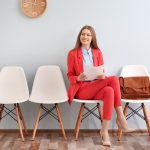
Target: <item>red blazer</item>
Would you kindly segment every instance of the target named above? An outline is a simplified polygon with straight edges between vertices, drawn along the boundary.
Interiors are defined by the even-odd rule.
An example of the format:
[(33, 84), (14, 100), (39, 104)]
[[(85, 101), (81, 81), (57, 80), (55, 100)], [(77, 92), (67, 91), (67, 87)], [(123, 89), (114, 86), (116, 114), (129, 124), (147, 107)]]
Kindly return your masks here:
[[(69, 98), (68, 102), (71, 104), (75, 95), (82, 83), (83, 82), (78, 82), (77, 79), (78, 75), (83, 72), (83, 61), (82, 52), (81, 48), (77, 49), (74, 49), (69, 51), (67, 60), (67, 64), (68, 68), (67, 75), (70, 82), (70, 85), (68, 91), (68, 96)], [(98, 49), (92, 49), (93, 59), (94, 66), (98, 66), (103, 65), (103, 59), (102, 52)]]

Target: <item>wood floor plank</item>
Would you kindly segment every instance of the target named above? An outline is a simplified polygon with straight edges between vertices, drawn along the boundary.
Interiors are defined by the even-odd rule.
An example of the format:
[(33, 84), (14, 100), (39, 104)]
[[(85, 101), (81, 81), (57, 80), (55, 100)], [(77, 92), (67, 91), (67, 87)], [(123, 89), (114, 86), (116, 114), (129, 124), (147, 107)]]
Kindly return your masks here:
[(112, 144), (111, 147), (106, 147), (101, 144), (100, 136), (99, 133), (91, 133), (93, 132), (87, 133), (81, 133), (77, 142), (75, 139), (75, 135), (72, 131), (72, 133), (67, 133), (67, 141), (65, 141), (63, 136), (62, 135), (61, 130), (60, 133), (50, 133), (52, 132), (38, 133), (36, 137), (35, 141), (32, 141), (32, 134), (30, 134), (26, 137), (26, 141), (24, 142), (23, 143), (19, 133), (18, 132), (14, 133), (0, 133), (0, 150), (136, 150), (150, 150), (150, 136), (146, 133), (140, 133), (124, 134), (121, 141), (118, 141), (118, 139), (116, 133), (110, 133), (110, 139)]
[(37, 142), (33, 141), (30, 146), (29, 150), (39, 150), (40, 144), (40, 142)]

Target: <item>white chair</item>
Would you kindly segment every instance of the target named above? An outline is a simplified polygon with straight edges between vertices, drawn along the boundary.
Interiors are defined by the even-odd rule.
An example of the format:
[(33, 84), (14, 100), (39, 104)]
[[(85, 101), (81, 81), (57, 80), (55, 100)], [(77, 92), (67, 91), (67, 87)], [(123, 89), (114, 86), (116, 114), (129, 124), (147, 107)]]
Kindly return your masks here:
[[(25, 123), (21, 109), (19, 105), (19, 103), (21, 103), (27, 101), (29, 97), (29, 92), (25, 75), (23, 68), (19, 67), (3, 67), (0, 74), (0, 120), (1, 120), (8, 115), (16, 121), (17, 121), (19, 127), (22, 140), (23, 141), (24, 141), (24, 137), (22, 129), (22, 127), (23, 124), (23, 126), (26, 134), (27, 134), (27, 131)], [(7, 104), (14, 104), (14, 108), (11, 110), (5, 106)], [(12, 112), (16, 109), (16, 113)], [(22, 125), (20, 123), (22, 122)]]
[[(100, 107), (100, 100), (86, 100), (78, 99), (74, 99), (74, 103), (75, 102), (81, 103), (80, 109), (76, 123), (75, 130), (75, 139), (78, 140), (78, 137), (80, 128), (82, 121), (88, 117), (88, 116), (92, 114), (94, 116), (100, 120), (102, 124), (103, 113), (102, 112), (102, 107)], [(97, 104), (92, 108), (90, 108), (86, 106), (89, 104)], [(99, 115), (96, 114), (95, 111), (98, 110)], [(84, 111), (84, 110), (86, 110), (85, 114)]]
[[(60, 124), (64, 138), (66, 141), (66, 136), (64, 128), (62, 122), (60, 111), (58, 105), (60, 103), (62, 103), (68, 101), (68, 98), (66, 89), (62, 74), (60, 68), (57, 66), (42, 66), (40, 67), (39, 67), (36, 73), (32, 89), (31, 95), (29, 99), (31, 102), (38, 103), (40, 104), (39, 109), (36, 120), (34, 128), (32, 140), (36, 139), (35, 138), (36, 131), (38, 126), (38, 122), (42, 119), (48, 114), (58, 121)], [(54, 106), (51, 106), (53, 107), (49, 109), (44, 106), (44, 104), (54, 104)], [(42, 115), (41, 116), (41, 111), (42, 109), (46, 112)], [(52, 111), (56, 109), (57, 115)]]
[[(127, 120), (131, 117), (136, 114), (137, 115), (141, 118), (145, 120), (149, 134), (150, 136), (150, 124), (148, 114), (146, 110), (146, 107), (144, 103), (149, 103), (150, 101), (150, 99), (142, 100), (143, 99), (139, 100), (134, 100), (126, 99), (122, 99), (123, 102), (125, 102), (124, 113), (125, 116)], [(122, 77), (128, 77), (145, 76), (149, 76), (149, 74), (145, 66), (141, 65), (127, 65), (123, 67), (120, 75)], [(118, 140), (121, 140), (122, 135), (122, 131), (120, 128), (118, 131)], [(140, 106), (135, 109), (134, 107), (134, 109), (128, 104), (132, 103), (132, 105), (136, 103), (136, 104), (140, 104)], [(142, 108), (143, 110), (143, 112), (144, 116), (139, 113), (139, 112)], [(127, 116), (128, 107), (131, 111)]]

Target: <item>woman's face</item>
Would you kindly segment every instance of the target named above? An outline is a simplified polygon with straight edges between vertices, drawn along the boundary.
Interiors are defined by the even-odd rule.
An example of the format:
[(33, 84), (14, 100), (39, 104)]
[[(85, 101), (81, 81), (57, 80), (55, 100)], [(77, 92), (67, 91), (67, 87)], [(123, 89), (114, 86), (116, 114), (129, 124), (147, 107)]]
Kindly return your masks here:
[(90, 46), (90, 44), (92, 40), (92, 34), (90, 30), (86, 29), (82, 30), (80, 37), (80, 41), (83, 47), (84, 46), (89, 48)]

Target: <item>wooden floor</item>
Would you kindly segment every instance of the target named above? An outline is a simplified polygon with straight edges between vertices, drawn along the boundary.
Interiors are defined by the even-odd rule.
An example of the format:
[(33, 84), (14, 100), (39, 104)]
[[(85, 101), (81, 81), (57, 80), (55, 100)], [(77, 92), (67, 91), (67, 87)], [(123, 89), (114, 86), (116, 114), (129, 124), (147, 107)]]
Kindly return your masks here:
[(67, 141), (64, 141), (64, 140), (60, 131), (60, 133), (53, 133), (47, 132), (37, 133), (35, 140), (36, 141), (31, 141), (31, 139), (32, 135), (30, 134), (26, 137), (26, 141), (22, 143), (21, 139), (20, 134), (17, 132), (13, 133), (0, 133), (0, 150), (110, 150), (150, 150), (150, 136), (146, 133), (136, 133), (128, 134), (124, 135), (122, 140), (121, 142), (117, 141), (117, 138), (116, 133), (110, 133), (111, 140), (112, 146), (109, 148), (101, 145), (100, 137), (98, 132), (91, 133), (85, 133), (83, 132), (79, 134), (79, 140), (75, 142), (75, 137), (73, 133), (71, 132), (67, 133)]

